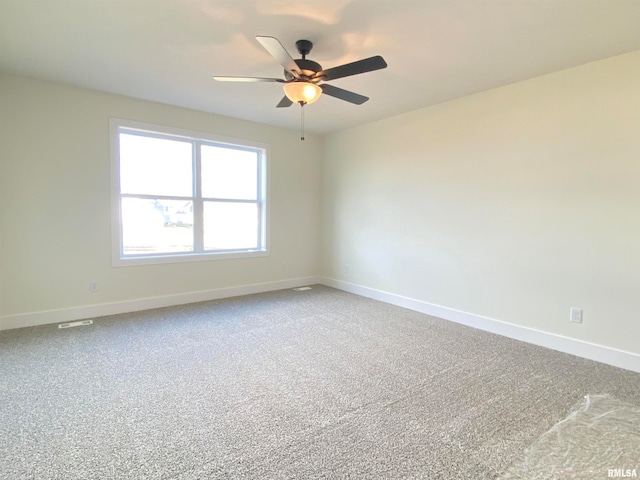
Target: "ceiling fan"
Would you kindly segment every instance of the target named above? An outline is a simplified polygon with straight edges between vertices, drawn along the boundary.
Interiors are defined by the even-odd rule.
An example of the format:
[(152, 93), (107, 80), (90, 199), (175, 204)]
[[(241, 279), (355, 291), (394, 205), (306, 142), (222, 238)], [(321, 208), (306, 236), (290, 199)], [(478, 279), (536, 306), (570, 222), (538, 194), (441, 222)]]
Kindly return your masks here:
[(217, 76), (212, 77), (219, 81), (246, 82), (275, 82), (284, 84), (285, 97), (277, 104), (277, 108), (288, 107), (297, 102), (302, 106), (316, 101), (322, 93), (357, 105), (365, 103), (369, 98), (365, 96), (327, 84), (319, 84), (319, 83), (386, 68), (387, 64), (381, 56), (375, 56), (325, 70), (316, 62), (306, 59), (313, 46), (312, 42), (308, 40), (298, 40), (295, 45), (302, 58), (294, 60), (276, 37), (266, 36), (256, 36), (257, 41), (284, 67), (284, 79), (274, 78)]

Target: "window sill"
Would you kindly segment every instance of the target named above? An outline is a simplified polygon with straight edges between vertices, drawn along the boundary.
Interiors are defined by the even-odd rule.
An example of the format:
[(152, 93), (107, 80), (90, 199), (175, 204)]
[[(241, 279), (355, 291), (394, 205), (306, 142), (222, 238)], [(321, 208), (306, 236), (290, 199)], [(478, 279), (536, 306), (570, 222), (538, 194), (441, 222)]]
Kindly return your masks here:
[(235, 259), (253, 258), (269, 256), (268, 250), (251, 250), (249, 251), (233, 251), (202, 253), (194, 253), (136, 256), (118, 257), (112, 259), (112, 266), (117, 267), (135, 266), (146, 265), (195, 262)]

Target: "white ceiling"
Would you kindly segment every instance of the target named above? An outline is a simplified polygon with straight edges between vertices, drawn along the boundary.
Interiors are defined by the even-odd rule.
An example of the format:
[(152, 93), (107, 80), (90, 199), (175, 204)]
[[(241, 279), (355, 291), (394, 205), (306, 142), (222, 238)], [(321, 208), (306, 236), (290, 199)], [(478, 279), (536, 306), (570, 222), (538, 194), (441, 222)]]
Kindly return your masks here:
[(275, 35), (296, 59), (295, 41), (304, 38), (315, 43), (309, 58), (327, 68), (375, 55), (382, 55), (389, 65), (387, 69), (332, 81), (333, 85), (371, 97), (370, 101), (360, 107), (326, 96), (305, 108), (307, 131), (322, 133), (335, 131), (584, 63), (640, 49), (640, 0), (224, 0), (0, 0), (0, 70), (295, 129), (300, 123), (299, 106), (276, 110), (275, 106), (283, 95), (280, 83), (225, 83), (213, 81), (212, 75), (282, 77), (282, 68), (255, 40), (255, 35)]

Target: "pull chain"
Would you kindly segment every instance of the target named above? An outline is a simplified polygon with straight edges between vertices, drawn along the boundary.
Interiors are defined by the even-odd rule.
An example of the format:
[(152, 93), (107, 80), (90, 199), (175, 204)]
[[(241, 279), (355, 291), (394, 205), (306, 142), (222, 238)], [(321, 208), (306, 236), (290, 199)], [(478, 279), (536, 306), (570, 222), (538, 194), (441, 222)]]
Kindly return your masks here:
[(300, 102), (301, 108), (301, 134), (300, 141), (304, 141), (305, 140), (304, 133), (304, 102)]

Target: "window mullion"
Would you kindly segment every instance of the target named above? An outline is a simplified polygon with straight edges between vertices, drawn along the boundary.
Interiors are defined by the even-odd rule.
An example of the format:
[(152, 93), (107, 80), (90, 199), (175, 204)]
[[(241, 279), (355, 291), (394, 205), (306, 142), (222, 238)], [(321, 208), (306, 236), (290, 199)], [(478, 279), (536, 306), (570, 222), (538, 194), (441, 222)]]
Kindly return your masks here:
[(194, 248), (195, 252), (204, 252), (204, 247), (203, 204), (202, 193), (202, 181), (201, 176), (202, 172), (201, 157), (201, 142), (193, 141), (193, 160), (194, 174), (193, 178), (194, 200)]

